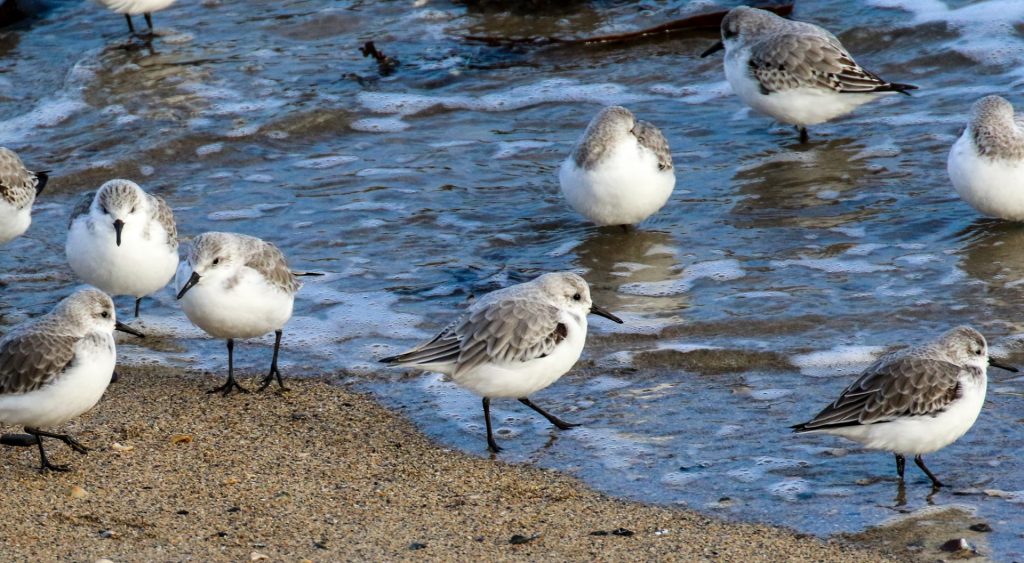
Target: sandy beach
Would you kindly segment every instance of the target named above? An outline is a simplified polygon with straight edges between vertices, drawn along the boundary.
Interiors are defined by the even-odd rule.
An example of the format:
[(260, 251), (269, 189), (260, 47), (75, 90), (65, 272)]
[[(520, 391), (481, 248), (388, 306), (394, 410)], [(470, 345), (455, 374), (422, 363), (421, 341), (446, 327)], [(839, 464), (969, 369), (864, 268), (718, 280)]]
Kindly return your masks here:
[(6, 483), (0, 532), (0, 553), (4, 560), (142, 561), (147, 560), (301, 561), (431, 559), (539, 560), (697, 560), (880, 561), (881, 554), (768, 526), (730, 523), (691, 511), (655, 507), (608, 498), (557, 472), (474, 457), (434, 445), (409, 423), (362, 395), (315, 380), (290, 380), (291, 392), (222, 396), (204, 393), (219, 380), (213, 376), (187, 375), (166, 368), (121, 368), (121, 376), (94, 410), (65, 428), (94, 450), (82, 457), (55, 440), (46, 442), (52, 462), (73, 464), (71, 473), (39, 475), (35, 448), (3, 448), (0, 460)]

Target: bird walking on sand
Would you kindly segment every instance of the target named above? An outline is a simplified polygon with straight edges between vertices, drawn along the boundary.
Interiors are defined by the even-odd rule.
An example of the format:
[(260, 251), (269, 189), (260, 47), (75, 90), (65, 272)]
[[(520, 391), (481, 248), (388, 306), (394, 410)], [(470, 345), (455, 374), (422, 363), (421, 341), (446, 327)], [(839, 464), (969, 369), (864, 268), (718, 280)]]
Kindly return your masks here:
[(190, 321), (212, 336), (226, 339), (228, 354), (228, 378), (225, 384), (210, 391), (228, 395), (232, 389), (247, 392), (234, 378), (233, 361), (234, 339), (251, 338), (274, 332), (275, 341), (270, 371), (263, 379), (259, 391), (265, 390), (275, 379), (281, 389), (286, 390), (277, 364), (284, 326), (292, 315), (295, 296), (301, 285), (296, 276), (289, 268), (281, 251), (272, 244), (255, 237), (234, 233), (208, 232), (194, 238), (187, 260), (179, 269), (177, 298)]
[(142, 298), (164, 288), (174, 276), (179, 262), (176, 223), (171, 209), (163, 199), (145, 192), (136, 184), (128, 180), (114, 179), (105, 183), (95, 192), (85, 193), (71, 215), (65, 250), (69, 264), (76, 275), (86, 282), (112, 295), (130, 295), (136, 297), (134, 316), (138, 317)]
[(662, 208), (671, 194), (676, 181), (669, 145), (659, 129), (645, 121), (637, 120), (629, 110), (620, 106), (611, 106), (604, 109), (595, 116), (575, 146), (571, 155), (561, 165), (559, 177), (562, 192), (569, 204), (579, 213), (599, 226), (618, 225), (633, 225), (644, 220)]
[(165, 9), (175, 2), (175, 0), (96, 0), (96, 2), (110, 10), (120, 14), (124, 14), (129, 28), (130, 33), (135, 34), (135, 30), (132, 19), (132, 15), (138, 15), (142, 14), (147, 24), (149, 33), (153, 33), (152, 13), (158, 11)]
[(950, 150), (947, 161), (947, 171), (955, 190), (964, 200), (978, 211), (989, 216), (1012, 221), (1024, 221), (1024, 130), (1019, 123), (1013, 107), (1008, 101), (998, 96), (992, 95), (980, 99), (973, 105), (967, 126)]
[(809, 421), (792, 427), (796, 433), (820, 433), (836, 435), (861, 443), (868, 448), (894, 452), (899, 480), (903, 483), (906, 455), (913, 455), (916, 464), (929, 477), (935, 490), (943, 485), (926, 466), (922, 456), (943, 448), (960, 438), (972, 427), (984, 403), (987, 386), (987, 367), (991, 365), (1014, 372), (1018, 370), (990, 358), (985, 338), (973, 328), (962, 326), (948, 331), (932, 342), (885, 355), (869, 366), (855, 382), (844, 390), (837, 399)]
[(48, 172), (32, 172), (26, 169), (20, 158), (15, 152), (0, 146), (0, 244), (6, 243), (24, 233), (31, 224), (31, 210), (36, 197), (45, 188), (48, 178)]
[(488, 447), (497, 454), (501, 449), (494, 440), (490, 416), (490, 401), (494, 398), (515, 398), (562, 430), (578, 426), (562, 420), (533, 403), (528, 396), (553, 384), (576, 363), (583, 350), (587, 333), (587, 316), (590, 312), (622, 324), (621, 319), (592, 303), (589, 286), (583, 278), (571, 272), (547, 273), (531, 281), (489, 293), (470, 305), (466, 314), (449, 325), (431, 340), (406, 352), (379, 360), (390, 365), (406, 366), (446, 374), (457, 384), (482, 397)]
[(910, 95), (907, 91), (917, 89), (914, 85), (889, 82), (860, 66), (832, 33), (814, 24), (789, 20), (765, 10), (743, 6), (731, 9), (721, 23), (721, 40), (703, 53), (703, 57), (725, 48), (725, 74), (733, 90), (742, 101), (755, 110), (768, 115), (783, 123), (795, 125), (799, 131), (801, 144), (808, 141), (807, 126), (821, 123), (847, 114), (864, 104), (891, 93)]
[(108, 386), (116, 361), (116, 351), (112, 331), (119, 330), (141, 337), (140, 333), (116, 321), (114, 305), (109, 296), (93, 287), (77, 291), (63, 300), (48, 315), (19, 324), (0, 340), (0, 423), (23, 426), (38, 447), (40, 458), (40, 471), (67, 471), (69, 466), (52, 464), (48, 459), (43, 446), (43, 436), (60, 440), (79, 453), (84, 454), (89, 450), (69, 435), (53, 433), (42, 429), (61, 425), (89, 410), (97, 403)]

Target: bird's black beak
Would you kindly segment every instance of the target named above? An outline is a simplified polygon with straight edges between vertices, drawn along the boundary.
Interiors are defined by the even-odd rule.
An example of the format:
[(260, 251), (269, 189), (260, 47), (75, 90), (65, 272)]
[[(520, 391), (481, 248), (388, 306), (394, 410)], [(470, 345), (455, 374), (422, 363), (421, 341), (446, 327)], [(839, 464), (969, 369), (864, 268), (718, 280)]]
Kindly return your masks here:
[(700, 55), (700, 58), (704, 58), (720, 50), (724, 49), (724, 44), (722, 41), (718, 41)]
[(608, 319), (619, 324), (623, 324), (623, 321), (618, 317), (606, 310), (596, 305), (592, 304), (591, 308), (589, 312)]
[(201, 276), (197, 273), (194, 270), (189, 279), (186, 283), (177, 294), (176, 299), (179, 300), (184, 296), (187, 291), (197, 284), (200, 280)]
[(119, 246), (121, 245), (122, 230), (124, 226), (124, 221), (118, 219), (113, 222), (114, 229), (116, 234), (116, 245)]
[(1016, 373), (1020, 371), (1016, 368), (1003, 363), (990, 357), (988, 362), (989, 366), (990, 366)]
[(119, 321), (115, 321), (115, 330), (133, 335), (140, 338), (145, 338), (144, 334), (138, 331)]

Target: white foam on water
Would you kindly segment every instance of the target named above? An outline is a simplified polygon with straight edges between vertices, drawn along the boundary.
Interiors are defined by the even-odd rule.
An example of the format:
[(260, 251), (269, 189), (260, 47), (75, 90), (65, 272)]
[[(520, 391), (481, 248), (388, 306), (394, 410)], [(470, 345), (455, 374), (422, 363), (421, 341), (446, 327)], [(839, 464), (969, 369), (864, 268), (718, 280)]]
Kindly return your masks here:
[(655, 350), (671, 350), (683, 353), (687, 353), (700, 350), (721, 350), (722, 348), (718, 346), (696, 343), (674, 342), (659, 342), (655, 348)]
[(772, 495), (787, 501), (792, 502), (799, 500), (800, 495), (807, 493), (810, 489), (810, 483), (806, 479), (798, 478), (791, 478), (772, 484), (767, 487), (767, 491)]
[(802, 374), (817, 377), (846, 376), (860, 372), (884, 352), (885, 348), (880, 346), (854, 345), (841, 345), (828, 350), (796, 355), (790, 358), (790, 362), (799, 369)]
[(221, 152), (223, 149), (223, 143), (219, 142), (215, 142), (197, 147), (195, 151), (198, 156), (202, 157)]
[(309, 169), (327, 169), (354, 162), (361, 160), (357, 157), (348, 155), (331, 155), (327, 156), (306, 159), (298, 161), (293, 164), (295, 167)]
[(352, 121), (349, 125), (350, 128), (357, 131), (376, 133), (391, 133), (403, 131), (409, 128), (410, 124), (397, 117), (389, 117), (385, 118), (363, 118)]
[(811, 258), (804, 257), (797, 259), (792, 259), (770, 262), (774, 268), (785, 268), (791, 266), (798, 266), (822, 271), (833, 274), (863, 274), (894, 270), (893, 266), (872, 263), (864, 260), (845, 260), (838, 258)]
[(361, 91), (356, 98), (357, 102), (370, 112), (380, 114), (412, 115), (437, 106), (452, 110), (465, 110), (491, 112), (511, 111), (546, 103), (575, 103), (586, 102), (604, 105), (626, 104), (652, 99), (652, 96), (631, 93), (622, 85), (610, 83), (596, 84), (583, 84), (571, 79), (553, 78), (529, 85), (515, 87), (503, 92), (485, 94), (480, 96), (430, 96), (413, 94)]
[(726, 80), (720, 82), (678, 86), (670, 84), (659, 83), (649, 86), (648, 90), (654, 94), (676, 98), (680, 101), (687, 104), (698, 105), (715, 99), (728, 97), (732, 95), (732, 88)]
[(394, 177), (415, 175), (416, 173), (415, 169), (405, 168), (365, 168), (359, 171), (354, 175), (361, 177)]
[(524, 140), (520, 141), (503, 141), (498, 143), (497, 149), (492, 155), (492, 159), (506, 159), (514, 157), (522, 153), (537, 149), (551, 146), (555, 143), (542, 141)]
[(661, 476), (660, 483), (668, 488), (679, 489), (683, 489), (687, 488), (696, 481), (706, 476), (705, 472), (690, 472), (674, 471)]
[(685, 268), (678, 278), (656, 282), (638, 282), (620, 285), (620, 292), (633, 295), (653, 297), (663, 297), (681, 294), (692, 288), (695, 283), (701, 280), (708, 279), (718, 282), (725, 282), (743, 278), (746, 274), (739, 261), (734, 259), (722, 259), (695, 263)]

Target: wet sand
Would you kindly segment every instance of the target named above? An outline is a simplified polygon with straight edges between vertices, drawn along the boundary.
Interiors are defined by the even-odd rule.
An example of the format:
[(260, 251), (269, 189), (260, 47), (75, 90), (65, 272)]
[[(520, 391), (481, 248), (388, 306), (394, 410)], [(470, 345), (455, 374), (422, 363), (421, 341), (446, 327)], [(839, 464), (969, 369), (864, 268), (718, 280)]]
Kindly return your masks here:
[(207, 395), (220, 376), (185, 375), (169, 368), (120, 368), (121, 376), (94, 410), (65, 428), (94, 450), (83, 457), (56, 441), (46, 441), (52, 462), (73, 464), (71, 473), (39, 475), (35, 448), (0, 448), (0, 470), (5, 475), (4, 501), (0, 507), (0, 551), (4, 560), (246, 560), (431, 559), (532, 560), (697, 560), (880, 561), (883, 555), (769, 526), (729, 523), (687, 510), (656, 507), (608, 498), (557, 472), (474, 457), (433, 444), (406, 421), (366, 397), (323, 382), (290, 380), (288, 394)]

